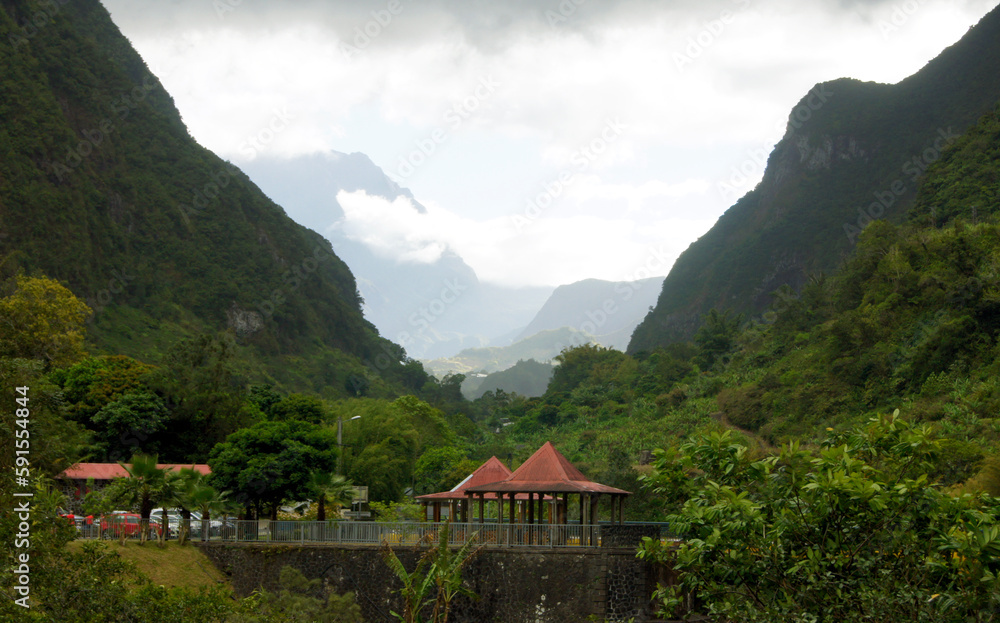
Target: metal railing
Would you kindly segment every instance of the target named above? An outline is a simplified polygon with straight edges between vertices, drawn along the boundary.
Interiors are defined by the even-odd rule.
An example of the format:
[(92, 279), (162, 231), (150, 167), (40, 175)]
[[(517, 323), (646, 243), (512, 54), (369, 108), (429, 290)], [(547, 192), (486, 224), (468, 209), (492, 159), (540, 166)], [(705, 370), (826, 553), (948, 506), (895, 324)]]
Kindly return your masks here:
[[(255, 542), (280, 543), (324, 543), (380, 546), (385, 543), (393, 547), (428, 545), (432, 546), (438, 543), (445, 523), (416, 522), (296, 521), (249, 520), (241, 521), (213, 522), (205, 535), (199, 522), (192, 521), (189, 539), (195, 541)], [(474, 535), (479, 544), (489, 547), (599, 547), (601, 543), (601, 525), (559, 524), (502, 524), (488, 523), (451, 523), (448, 532), (448, 545), (461, 545)], [(159, 535), (159, 522), (153, 521), (132, 527), (100, 526), (96, 520), (92, 526), (78, 526), (80, 538), (138, 539), (142, 528), (146, 528), (148, 539), (155, 540)], [(170, 526), (167, 539), (177, 539), (177, 526)]]

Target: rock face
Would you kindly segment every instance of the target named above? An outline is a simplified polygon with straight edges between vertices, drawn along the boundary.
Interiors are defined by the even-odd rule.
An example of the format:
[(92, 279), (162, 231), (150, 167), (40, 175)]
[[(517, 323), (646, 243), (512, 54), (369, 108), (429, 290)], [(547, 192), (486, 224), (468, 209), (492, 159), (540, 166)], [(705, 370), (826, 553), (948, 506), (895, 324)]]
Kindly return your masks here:
[(915, 74), (894, 86), (843, 79), (817, 85), (791, 110), (785, 134), (770, 154), (761, 183), (735, 203), (710, 231), (683, 252), (666, 278), (656, 306), (636, 329), (629, 344), (629, 352), (647, 351), (667, 343), (689, 339), (698, 328), (702, 314), (714, 308), (757, 314), (771, 304), (771, 293), (784, 284), (798, 290), (812, 274), (834, 272), (853, 247), (858, 231), (874, 219), (901, 220), (914, 202), (919, 177), (949, 143), (949, 137), (958, 135), (992, 109), (1000, 94), (1000, 7), (996, 8), (960, 40)]

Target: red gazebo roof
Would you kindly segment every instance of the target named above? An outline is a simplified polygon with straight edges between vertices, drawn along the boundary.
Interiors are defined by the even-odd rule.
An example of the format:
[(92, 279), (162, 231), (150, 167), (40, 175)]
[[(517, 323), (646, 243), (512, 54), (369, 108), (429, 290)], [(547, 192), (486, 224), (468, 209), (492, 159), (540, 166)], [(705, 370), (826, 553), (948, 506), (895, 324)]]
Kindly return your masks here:
[(631, 495), (630, 492), (590, 481), (557, 450), (550, 442), (546, 443), (509, 476), (498, 482), (466, 487), (466, 493), (568, 493)]
[[(462, 500), (467, 498), (467, 490), (471, 487), (490, 484), (501, 481), (511, 475), (511, 470), (496, 457), (492, 456), (464, 480), (448, 491), (415, 496), (417, 500), (433, 501), (438, 500)], [(497, 499), (496, 494), (486, 494), (485, 499)], [(528, 499), (527, 493), (517, 499)]]

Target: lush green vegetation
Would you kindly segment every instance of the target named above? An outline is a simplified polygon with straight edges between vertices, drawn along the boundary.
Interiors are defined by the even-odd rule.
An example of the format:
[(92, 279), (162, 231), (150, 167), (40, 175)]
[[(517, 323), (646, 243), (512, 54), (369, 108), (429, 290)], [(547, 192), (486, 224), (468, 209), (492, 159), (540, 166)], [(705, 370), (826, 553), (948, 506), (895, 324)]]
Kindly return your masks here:
[(676, 511), (669, 518), (688, 537), (674, 550), (657, 539), (646, 538), (639, 556), (671, 564), (680, 573), (678, 585), (658, 591), (667, 612), (682, 604), (685, 591), (696, 595), (715, 619), (746, 622), (935, 621), (996, 621), (1000, 597), (1000, 525), (1000, 499), (978, 494), (953, 495), (937, 486), (927, 475), (946, 448), (933, 437), (931, 425), (914, 426), (894, 415), (873, 420), (869, 425), (826, 437), (817, 450), (809, 451), (793, 441), (774, 454), (764, 454), (737, 440), (731, 431), (700, 436), (682, 445), (677, 453), (660, 453), (651, 483)]
[(1000, 10), (995, 9), (961, 39), (912, 76), (894, 86), (843, 79), (815, 86), (790, 113), (785, 135), (770, 154), (763, 148), (750, 153), (733, 171), (733, 178), (757, 176), (767, 166), (762, 182), (740, 199), (722, 183), (718, 190), (731, 193), (734, 204), (709, 231), (680, 255), (665, 281), (658, 303), (632, 336), (628, 352), (637, 353), (693, 337), (702, 316), (712, 308), (732, 307), (738, 313), (761, 314), (773, 301), (771, 293), (785, 283), (797, 290), (816, 272), (832, 272), (852, 250), (861, 226), (880, 217), (895, 223), (905, 220), (916, 198), (917, 183), (927, 167), (941, 157), (943, 149), (1000, 101), (1000, 84), (992, 77), (1000, 73)]
[(429, 379), (418, 363), (409, 360), (400, 347), (382, 338), (363, 317), (354, 277), (323, 237), (293, 222), (239, 170), (197, 144), (189, 135), (168, 93), (112, 22), (98, 0), (60, 4), (7, 0), (0, 4), (0, 62), (0, 120), (0, 256), (5, 274), (46, 275), (60, 282), (91, 308), (87, 334), (91, 352), (128, 355), (155, 364), (164, 363), (175, 343), (228, 330), (246, 373), (288, 391), (303, 390), (333, 398), (362, 395), (386, 397), (420, 392)]

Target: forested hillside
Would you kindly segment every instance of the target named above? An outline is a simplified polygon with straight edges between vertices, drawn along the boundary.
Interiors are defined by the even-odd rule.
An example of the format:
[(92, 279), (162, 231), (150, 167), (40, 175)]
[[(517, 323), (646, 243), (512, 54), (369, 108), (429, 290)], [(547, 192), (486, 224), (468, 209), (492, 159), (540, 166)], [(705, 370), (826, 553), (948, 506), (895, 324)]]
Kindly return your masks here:
[(816, 85), (790, 112), (786, 133), (769, 157), (762, 182), (736, 202), (708, 232), (681, 254), (665, 281), (657, 305), (634, 332), (629, 352), (650, 351), (659, 345), (691, 339), (708, 309), (730, 307), (739, 313), (760, 314), (773, 302), (772, 293), (785, 284), (797, 292), (813, 274), (833, 272), (856, 245), (860, 227), (877, 218), (900, 223), (914, 203), (917, 185), (926, 168), (938, 159), (946, 146), (992, 108), (1000, 94), (1000, 9), (996, 8), (960, 40), (912, 76), (893, 86), (842, 79)]
[(225, 330), (235, 335), (250, 373), (295, 388), (347, 396), (350, 378), (366, 377), (366, 389), (386, 395), (419, 389), (428, 380), (416, 364), (405, 369), (402, 348), (381, 338), (363, 317), (354, 277), (323, 237), (294, 223), (238, 170), (192, 140), (169, 94), (110, 20), (108, 13), (97, 0), (59, 4), (58, 11), (40, 3), (5, 0), (0, 5), (0, 67), (0, 253), (7, 276), (19, 270), (47, 275), (63, 282), (92, 309), (87, 336), (94, 349), (160, 362), (177, 339)]

